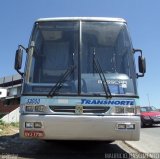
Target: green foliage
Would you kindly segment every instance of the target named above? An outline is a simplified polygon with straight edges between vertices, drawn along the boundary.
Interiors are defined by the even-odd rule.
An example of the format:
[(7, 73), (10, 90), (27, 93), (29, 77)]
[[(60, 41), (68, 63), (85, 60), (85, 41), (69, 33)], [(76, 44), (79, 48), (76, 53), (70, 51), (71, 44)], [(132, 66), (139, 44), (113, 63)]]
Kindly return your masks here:
[(6, 123), (2, 120), (0, 120), (0, 125), (4, 126)]
[(0, 120), (0, 128), (8, 127), (11, 126), (15, 127), (19, 127), (19, 122), (15, 122), (7, 123), (2, 120)]
[(19, 122), (11, 122), (10, 125), (15, 127), (19, 127)]
[(0, 136), (7, 134), (10, 134), (12, 131), (12, 129), (18, 129), (19, 125), (19, 122), (17, 122), (7, 123), (2, 120), (0, 120)]

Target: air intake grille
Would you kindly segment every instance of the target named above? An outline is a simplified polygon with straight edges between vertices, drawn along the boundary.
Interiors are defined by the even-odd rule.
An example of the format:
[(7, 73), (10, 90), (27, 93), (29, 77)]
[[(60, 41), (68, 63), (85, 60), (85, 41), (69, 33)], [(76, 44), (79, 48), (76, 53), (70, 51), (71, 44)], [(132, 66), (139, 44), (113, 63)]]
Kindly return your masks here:
[[(106, 113), (108, 111), (110, 107), (102, 106), (83, 106), (83, 114), (88, 113)], [(51, 110), (55, 112), (56, 113), (75, 113), (76, 107), (77, 106), (49, 106)]]

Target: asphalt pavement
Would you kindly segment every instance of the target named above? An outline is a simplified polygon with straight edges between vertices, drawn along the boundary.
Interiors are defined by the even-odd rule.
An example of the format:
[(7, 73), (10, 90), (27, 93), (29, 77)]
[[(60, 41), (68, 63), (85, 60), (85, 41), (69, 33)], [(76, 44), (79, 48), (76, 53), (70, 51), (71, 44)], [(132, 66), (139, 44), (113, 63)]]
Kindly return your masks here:
[(140, 139), (139, 141), (125, 141), (126, 144), (133, 148), (141, 153), (147, 154), (145, 155), (148, 156), (151, 158), (157, 158), (159, 159), (160, 157), (160, 125), (156, 125), (152, 127), (149, 127), (141, 128)]

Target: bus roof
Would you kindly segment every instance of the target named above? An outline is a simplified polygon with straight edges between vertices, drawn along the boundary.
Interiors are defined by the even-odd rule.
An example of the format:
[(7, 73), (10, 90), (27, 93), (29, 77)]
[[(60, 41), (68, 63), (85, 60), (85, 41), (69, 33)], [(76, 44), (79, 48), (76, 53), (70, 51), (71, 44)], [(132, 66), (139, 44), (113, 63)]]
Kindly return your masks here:
[(56, 17), (52, 18), (41, 18), (36, 21), (36, 22), (47, 21), (77, 21), (81, 20), (88, 21), (104, 21), (119, 22), (125, 22), (126, 24), (126, 22), (123, 18), (119, 18), (105, 17)]

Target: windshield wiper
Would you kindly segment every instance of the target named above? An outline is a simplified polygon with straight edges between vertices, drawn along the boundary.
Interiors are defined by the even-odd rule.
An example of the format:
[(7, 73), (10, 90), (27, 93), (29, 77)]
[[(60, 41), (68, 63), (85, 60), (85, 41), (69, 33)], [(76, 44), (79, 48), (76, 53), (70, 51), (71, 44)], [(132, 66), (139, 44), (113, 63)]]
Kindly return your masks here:
[(51, 89), (49, 93), (48, 92), (48, 97), (53, 97), (56, 93), (63, 85), (64, 80), (69, 76), (70, 76), (75, 68), (75, 66), (71, 66), (71, 67), (67, 69), (57, 82)]
[[(96, 70), (98, 73), (102, 82), (102, 85), (107, 98), (111, 98), (112, 97), (108, 84), (103, 71), (101, 66), (98, 60), (97, 58), (96, 60), (95, 54), (96, 56), (95, 51), (94, 49), (93, 58), (93, 63), (96, 69)], [(94, 69), (93, 70), (94, 72)]]

